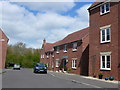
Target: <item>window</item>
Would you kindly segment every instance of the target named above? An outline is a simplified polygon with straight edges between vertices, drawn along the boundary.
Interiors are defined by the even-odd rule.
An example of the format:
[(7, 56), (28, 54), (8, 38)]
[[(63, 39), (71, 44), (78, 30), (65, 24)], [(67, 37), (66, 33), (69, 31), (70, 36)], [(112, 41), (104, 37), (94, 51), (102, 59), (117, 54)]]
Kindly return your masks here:
[(59, 59), (56, 59), (56, 67), (59, 67)]
[(77, 65), (77, 61), (78, 60), (74, 59), (72, 61), (72, 68), (76, 69)]
[(107, 3), (103, 5), (100, 7), (101, 12), (100, 10), (100, 13), (102, 15), (106, 13), (110, 12), (110, 3)]
[(52, 51), (54, 51), (54, 48), (52, 48)]
[(54, 57), (54, 55), (51, 56)]
[(42, 54), (41, 57), (42, 58), (43, 58)]
[(44, 59), (44, 54), (43, 57)]
[(46, 53), (46, 57), (49, 58), (49, 53)]
[(59, 49), (60, 50), (58, 46), (57, 49), (56, 53), (59, 53)]
[(47, 55), (47, 58), (49, 58), (49, 55)]
[(77, 51), (77, 43), (73, 43), (73, 51)]
[(104, 70), (111, 70), (111, 55), (109, 54), (104, 54), (102, 55), (101, 56), (101, 69)]
[(67, 52), (67, 45), (64, 45), (64, 52)]
[(103, 29), (101, 29), (101, 43), (110, 42), (110, 37), (111, 39), (110, 31), (111, 33), (110, 27)]

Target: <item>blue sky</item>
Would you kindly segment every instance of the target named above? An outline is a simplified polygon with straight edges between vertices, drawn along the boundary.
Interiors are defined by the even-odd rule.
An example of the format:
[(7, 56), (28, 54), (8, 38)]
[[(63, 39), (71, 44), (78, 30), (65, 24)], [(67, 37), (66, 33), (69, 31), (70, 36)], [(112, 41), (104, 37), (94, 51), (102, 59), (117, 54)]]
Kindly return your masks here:
[(69, 34), (87, 27), (89, 26), (89, 14), (87, 10), (87, 8), (93, 3), (91, 2), (20, 2), (22, 3), (18, 2), (14, 3), (15, 2), (9, 3), (11, 2), (3, 2), (5, 3), (0, 2), (0, 6), (1, 10), (0, 15), (0, 23), (1, 27), (8, 37), (9, 39), (9, 44), (14, 44), (17, 42), (21, 42), (19, 41), (26, 43), (27, 47), (37, 48), (41, 48), (42, 43), (44, 38), (45, 38), (47, 42), (52, 43), (62, 39)]

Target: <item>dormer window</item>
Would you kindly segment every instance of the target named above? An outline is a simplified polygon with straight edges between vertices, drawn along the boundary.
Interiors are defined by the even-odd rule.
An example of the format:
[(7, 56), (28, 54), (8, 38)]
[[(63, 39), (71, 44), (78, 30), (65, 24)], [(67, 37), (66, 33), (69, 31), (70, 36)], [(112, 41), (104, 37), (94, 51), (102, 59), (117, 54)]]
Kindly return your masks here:
[(54, 48), (52, 48), (52, 51), (54, 51)]
[(103, 5), (100, 7), (100, 14), (102, 15), (107, 13), (110, 12), (110, 3), (107, 3)]
[(64, 45), (64, 52), (67, 52), (67, 45)]
[(60, 48), (58, 46), (57, 49), (56, 53), (59, 53)]
[(76, 42), (74, 43), (73, 44), (73, 51), (77, 51), (77, 42)]

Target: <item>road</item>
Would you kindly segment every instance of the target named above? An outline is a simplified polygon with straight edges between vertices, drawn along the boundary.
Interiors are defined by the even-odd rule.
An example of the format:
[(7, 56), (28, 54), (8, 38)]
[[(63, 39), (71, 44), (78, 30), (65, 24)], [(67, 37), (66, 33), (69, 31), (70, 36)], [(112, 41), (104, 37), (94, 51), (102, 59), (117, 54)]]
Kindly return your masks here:
[[(32, 69), (28, 69), (14, 70), (9, 70), (11, 69), (5, 71), (7, 72), (3, 74), (2, 77), (2, 87), (5, 88), (116, 88), (119, 86), (116, 84), (114, 84), (102, 82), (94, 80), (86, 79), (81, 77), (77, 75), (76, 74), (76, 78), (75, 75), (69, 75), (60, 73), (52, 72), (48, 72), (48, 74), (37, 74), (33, 73), (33, 70)], [(81, 82), (78, 82), (79, 81)]]

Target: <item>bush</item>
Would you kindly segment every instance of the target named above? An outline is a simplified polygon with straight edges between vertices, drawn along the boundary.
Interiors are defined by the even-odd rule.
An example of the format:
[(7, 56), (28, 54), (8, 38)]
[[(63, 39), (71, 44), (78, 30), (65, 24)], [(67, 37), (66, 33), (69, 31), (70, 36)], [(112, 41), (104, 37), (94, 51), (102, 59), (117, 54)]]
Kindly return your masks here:
[(68, 67), (68, 71), (72, 71), (72, 70), (71, 66), (69, 69)]
[(98, 75), (103, 75), (103, 73), (99, 73)]

